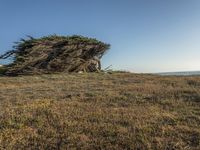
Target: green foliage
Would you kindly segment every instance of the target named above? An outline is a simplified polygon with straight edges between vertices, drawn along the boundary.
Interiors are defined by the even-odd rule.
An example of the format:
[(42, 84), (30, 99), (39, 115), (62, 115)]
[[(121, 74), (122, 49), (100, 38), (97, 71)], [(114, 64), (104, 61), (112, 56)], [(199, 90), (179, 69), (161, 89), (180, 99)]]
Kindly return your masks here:
[(12, 56), (13, 58), (13, 63), (10, 64), (6, 73), (7, 74), (39, 74), (44, 73), (67, 72), (80, 72), (78, 71), (93, 72), (100, 71), (101, 69), (100, 60), (102, 57), (110, 47), (110, 45), (97, 40), (98, 39), (89, 38), (82, 36), (77, 35), (69, 36), (65, 36), (52, 35), (36, 39), (32, 37), (28, 36), (28, 39), (22, 39), (13, 46), (13, 50), (9, 51), (6, 53), (0, 56), (0, 59), (6, 59)]
[(15, 44), (18, 44), (13, 47), (15, 49), (16, 53), (22, 54), (19, 52), (25, 50), (28, 48), (30, 48), (40, 43), (45, 43), (50, 44), (50, 42), (67, 42), (69, 44), (95, 44), (100, 46), (100, 45), (104, 47), (105, 49), (109, 49), (110, 47), (110, 45), (97, 40), (97, 39), (85, 37), (80, 35), (66, 36), (50, 35), (51, 36), (46, 36), (41, 38), (35, 39), (31, 37), (31, 38), (26, 39), (22, 39), (18, 42)]
[(3, 66), (0, 66), (0, 76), (3, 75), (4, 75), (4, 74), (7, 70), (7, 68)]

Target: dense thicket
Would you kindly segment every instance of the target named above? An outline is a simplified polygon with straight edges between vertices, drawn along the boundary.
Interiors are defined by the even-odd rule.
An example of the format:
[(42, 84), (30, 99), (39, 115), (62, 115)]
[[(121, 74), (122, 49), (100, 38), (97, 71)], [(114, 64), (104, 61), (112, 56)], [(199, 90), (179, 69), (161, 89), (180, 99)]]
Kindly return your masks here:
[(9, 75), (26, 74), (54, 73), (55, 72), (77, 72), (81, 71), (88, 72), (95, 72), (101, 70), (101, 65), (100, 60), (107, 50), (109, 49), (110, 45), (102, 42), (95, 39), (74, 35), (76, 36), (60, 36), (54, 35), (50, 36), (44, 37), (37, 39), (30, 37), (27, 39), (21, 39), (20, 42), (16, 42), (16, 44), (13, 48), (13, 50), (9, 51), (4, 54), (0, 56), (0, 59), (6, 59), (13, 56), (13, 62), (9, 65), (6, 66), (5, 74)]

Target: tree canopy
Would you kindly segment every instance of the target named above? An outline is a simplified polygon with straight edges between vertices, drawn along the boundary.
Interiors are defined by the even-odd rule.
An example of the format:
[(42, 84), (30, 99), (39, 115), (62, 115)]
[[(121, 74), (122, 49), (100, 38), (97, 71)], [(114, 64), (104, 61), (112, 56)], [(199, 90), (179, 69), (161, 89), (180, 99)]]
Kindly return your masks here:
[(54, 73), (55, 72), (77, 72), (81, 71), (86, 72), (95, 72), (101, 70), (101, 65), (100, 60), (105, 53), (110, 47), (110, 45), (97, 40), (92, 38), (89, 38), (77, 35), (71, 36), (64, 36), (52, 35), (36, 39), (30, 36), (26, 39), (22, 39), (13, 46), (13, 50), (11, 50), (0, 56), (0, 59), (6, 59), (12, 57), (14, 62), (6, 66), (5, 65), (6, 69), (5, 74), (9, 75), (28, 74)]

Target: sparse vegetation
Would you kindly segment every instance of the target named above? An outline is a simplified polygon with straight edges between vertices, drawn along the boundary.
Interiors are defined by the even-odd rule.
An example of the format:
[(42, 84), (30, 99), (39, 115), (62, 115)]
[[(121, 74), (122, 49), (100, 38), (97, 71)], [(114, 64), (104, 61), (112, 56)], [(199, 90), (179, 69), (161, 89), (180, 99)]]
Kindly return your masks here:
[(145, 75), (126, 73), (115, 73), (109, 74), (103, 73), (95, 74), (97, 73), (84, 74), (58, 74), (34, 76), (11, 77), (0, 77), (0, 149), (118, 149), (152, 149), (156, 150), (165, 149), (185, 149), (200, 150), (200, 77), (168, 77), (152, 75)]

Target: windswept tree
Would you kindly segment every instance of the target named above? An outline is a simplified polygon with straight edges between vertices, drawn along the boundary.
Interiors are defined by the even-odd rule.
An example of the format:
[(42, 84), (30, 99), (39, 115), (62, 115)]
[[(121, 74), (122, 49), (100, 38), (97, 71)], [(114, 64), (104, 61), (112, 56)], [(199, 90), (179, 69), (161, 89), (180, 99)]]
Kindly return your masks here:
[(4, 59), (13, 58), (13, 62), (6, 66), (5, 74), (9, 75), (28, 74), (54, 73), (57, 72), (77, 72), (81, 71), (86, 72), (96, 72), (101, 70), (101, 65), (100, 60), (105, 53), (110, 47), (110, 45), (94, 39), (76, 35), (72, 36), (61, 36), (53, 35), (51, 36), (43, 37), (38, 39), (28, 36), (28, 39), (22, 39), (18, 42), (14, 43), (16, 44), (13, 49), (0, 56), (0, 59)]

